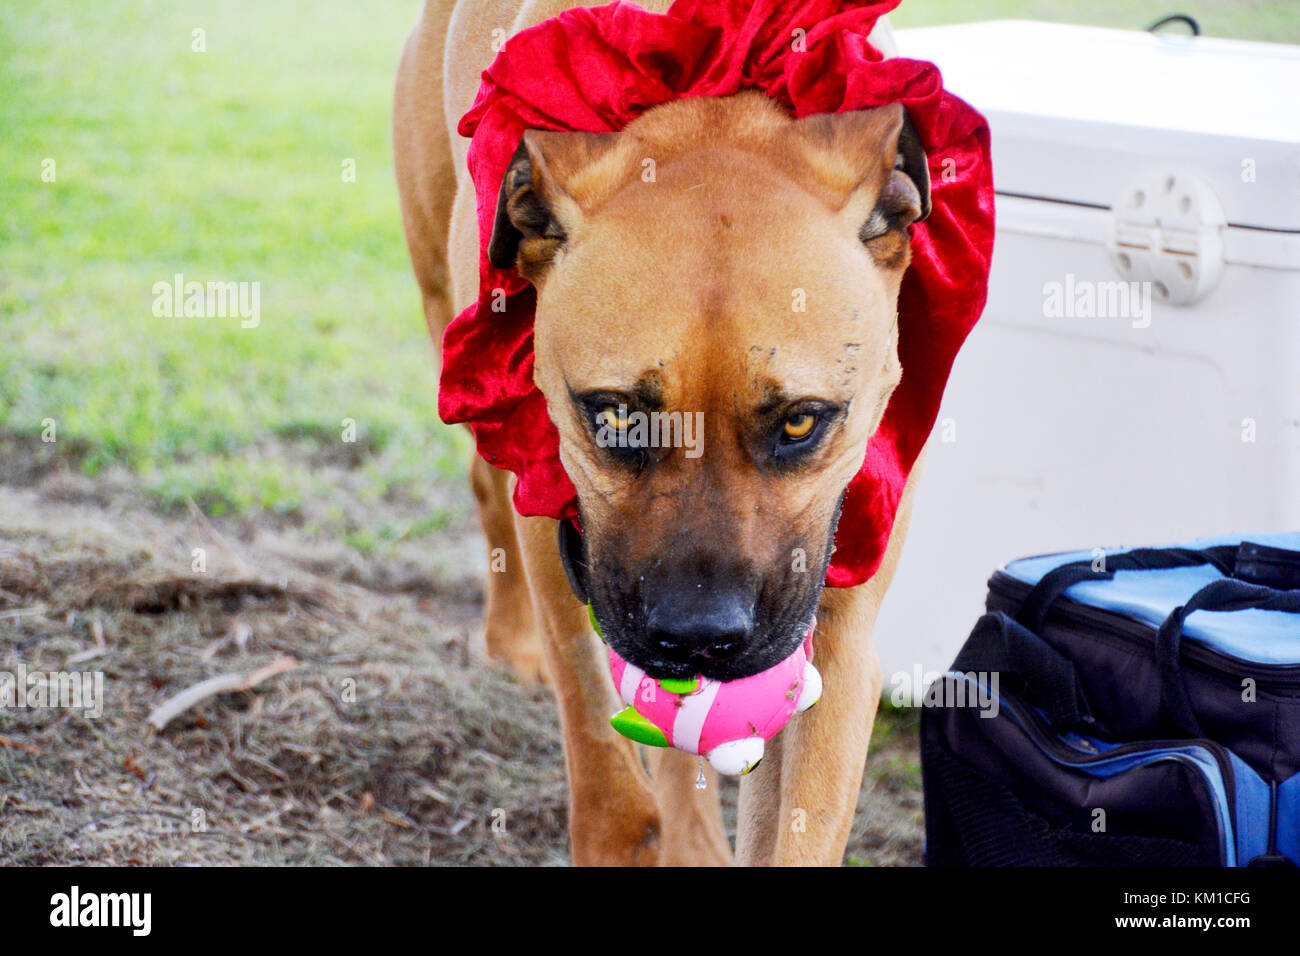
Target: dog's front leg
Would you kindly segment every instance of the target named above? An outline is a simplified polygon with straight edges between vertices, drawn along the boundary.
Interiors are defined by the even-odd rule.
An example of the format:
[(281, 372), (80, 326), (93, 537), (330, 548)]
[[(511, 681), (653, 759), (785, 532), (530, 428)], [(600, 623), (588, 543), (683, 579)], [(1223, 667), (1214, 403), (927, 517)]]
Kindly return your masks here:
[(737, 853), (738, 861), (745, 864), (808, 865), (837, 865), (841, 862), (855, 814), (871, 732), (881, 690), (880, 666), (870, 637), (876, 609), (864, 587), (846, 591), (827, 591), (819, 611), (815, 660), (825, 682), (821, 702), (789, 724), (772, 744), (777, 745), (760, 766), (743, 780)]
[(663, 821), (659, 864), (663, 866), (729, 866), (732, 861), (732, 853), (723, 825), (717, 774), (707, 765), (703, 768), (706, 784), (705, 789), (696, 789), (696, 778), (701, 769), (698, 757), (672, 748), (648, 748), (648, 761), (658, 804)]
[(573, 596), (564, 573), (557, 547), (557, 522), (549, 518), (517, 518), (517, 524), (527, 579), (542, 634), (544, 654), (556, 696), (564, 742), (570, 797), (570, 834), (573, 860), (576, 865), (654, 865), (658, 862), (660, 821), (654, 796), (634, 743), (617, 734), (609, 725), (609, 717), (617, 708), (605, 658), (588, 622), (586, 609)]
[(889, 544), (876, 575), (855, 589), (827, 589), (822, 593), (814, 642), (815, 662), (824, 680), (821, 702), (794, 719), (768, 746), (768, 752), (760, 766), (742, 779), (738, 820), (736, 862), (748, 865), (840, 865), (854, 818), (872, 729), (882, 687), (882, 673), (872, 637), (879, 608), (896, 570), (910, 521), (913, 499), (926, 456), (924, 450), (915, 464), (897, 510)]

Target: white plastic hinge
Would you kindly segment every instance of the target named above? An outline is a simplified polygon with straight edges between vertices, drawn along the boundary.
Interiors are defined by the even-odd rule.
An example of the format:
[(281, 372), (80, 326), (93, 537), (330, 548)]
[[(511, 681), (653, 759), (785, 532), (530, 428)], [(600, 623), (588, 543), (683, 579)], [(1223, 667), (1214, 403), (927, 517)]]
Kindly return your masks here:
[(1209, 182), (1186, 169), (1154, 169), (1130, 185), (1113, 208), (1108, 248), (1115, 268), (1125, 280), (1151, 283), (1151, 293), (1157, 300), (1187, 306), (1206, 296), (1217, 283), (1223, 270), (1223, 244), (1226, 219), (1221, 202)]

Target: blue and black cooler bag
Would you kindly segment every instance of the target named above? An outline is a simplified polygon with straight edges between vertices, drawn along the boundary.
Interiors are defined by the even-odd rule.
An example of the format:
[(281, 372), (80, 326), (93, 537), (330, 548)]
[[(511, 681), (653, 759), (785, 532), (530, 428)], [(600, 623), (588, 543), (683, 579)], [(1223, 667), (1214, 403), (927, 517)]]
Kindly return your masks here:
[(1180, 547), (1063, 554), (1017, 560), (992, 575), (985, 613), (947, 673), (928, 688), (921, 719), (927, 865), (1289, 866), (1300, 862), (1300, 534), (1272, 534), (1243, 539), (1208, 539)]

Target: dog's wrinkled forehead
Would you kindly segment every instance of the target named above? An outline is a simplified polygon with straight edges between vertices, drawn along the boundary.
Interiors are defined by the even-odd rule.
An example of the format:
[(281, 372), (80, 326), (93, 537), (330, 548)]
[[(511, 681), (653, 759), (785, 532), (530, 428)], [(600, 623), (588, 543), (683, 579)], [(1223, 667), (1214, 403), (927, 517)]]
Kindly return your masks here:
[[(844, 357), (884, 357), (894, 313), (890, 276), (871, 267), (851, 231), (836, 239), (834, 217), (758, 167), (747, 171), (748, 157), (729, 157), (726, 174), (715, 169), (664, 168), (664, 180), (696, 180), (677, 190), (666, 184), (658, 202), (644, 195), (621, 197), (591, 220), (551, 275), (538, 307), (535, 347), (539, 358), (563, 369), (570, 384), (626, 390), (634, 383), (655, 401), (697, 401), (718, 381), (754, 394), (778, 386), (792, 392), (836, 392), (850, 389), (859, 364)], [(738, 203), (726, 175), (752, 172), (746, 180), (763, 194), (762, 202)]]
[(851, 391), (853, 375), (879, 366), (889, 345), (897, 287), (908, 253), (907, 226), (928, 211), (928, 180), (922, 155), (900, 107), (792, 120), (762, 96), (742, 96), (720, 101), (698, 100), (661, 107), (619, 134), (545, 133), (526, 136), (505, 179), (490, 252), (499, 266), (511, 261), (539, 287), (536, 348), (540, 366), (552, 360), (567, 369), (566, 383), (621, 388), (658, 376), (658, 389), (679, 398), (712, 379), (749, 383), (749, 390)]

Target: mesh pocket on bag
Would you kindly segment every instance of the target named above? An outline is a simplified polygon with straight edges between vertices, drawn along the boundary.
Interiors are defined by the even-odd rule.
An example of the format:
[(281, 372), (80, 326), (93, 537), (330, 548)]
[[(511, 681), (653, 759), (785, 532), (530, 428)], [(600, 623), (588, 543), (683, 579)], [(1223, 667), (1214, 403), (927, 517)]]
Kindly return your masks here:
[(923, 746), (924, 778), (927, 832), (926, 864), (932, 866), (1220, 866), (1221, 860), (1213, 848), (1189, 841), (1163, 837), (1082, 831), (1055, 823), (1024, 805), (1009, 788), (958, 760), (938, 746)]

